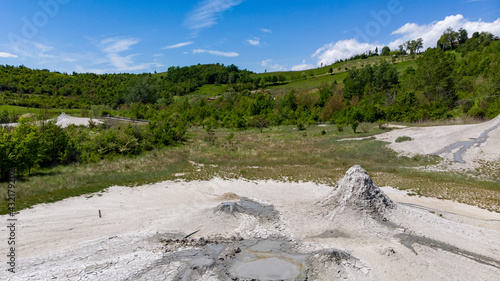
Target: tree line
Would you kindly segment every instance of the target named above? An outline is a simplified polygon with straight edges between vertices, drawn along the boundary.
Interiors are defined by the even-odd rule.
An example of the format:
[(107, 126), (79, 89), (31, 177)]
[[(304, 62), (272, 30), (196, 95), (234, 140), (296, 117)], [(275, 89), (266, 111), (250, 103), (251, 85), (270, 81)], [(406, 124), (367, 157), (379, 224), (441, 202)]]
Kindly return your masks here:
[[(325, 83), (317, 87), (300, 89), (286, 88), (267, 89), (252, 91), (254, 82), (249, 77), (249, 72), (240, 70), (234, 66), (212, 65), (181, 68), (174, 67), (165, 73), (149, 75), (116, 74), (112, 75), (78, 74), (70, 75), (31, 70), (24, 67), (0, 67), (5, 74), (0, 77), (10, 87), (2, 86), (3, 95), (21, 95), (12, 91), (14, 86), (25, 87), (44, 77), (55, 79), (36, 84), (48, 91), (52, 86), (52, 93), (28, 94), (27, 101), (36, 100), (40, 97), (69, 99), (84, 105), (93, 97), (98, 101), (103, 102), (101, 106), (91, 106), (91, 110), (98, 113), (109, 112), (116, 108), (121, 115), (150, 120), (149, 125), (141, 128), (132, 127), (108, 128), (96, 126), (90, 128), (74, 127), (62, 129), (52, 124), (37, 126), (23, 121), (17, 128), (0, 130), (0, 155), (2, 176), (9, 167), (17, 167), (20, 172), (29, 173), (32, 167), (75, 162), (85, 163), (119, 155), (133, 155), (158, 147), (174, 145), (182, 141), (188, 126), (201, 126), (209, 130), (220, 127), (243, 130), (249, 127), (256, 127), (262, 130), (271, 125), (295, 125), (303, 130), (304, 125), (322, 122), (336, 123), (339, 130), (349, 124), (355, 128), (361, 122), (435, 120), (467, 115), (478, 118), (494, 118), (500, 113), (500, 42), (491, 34), (482, 32), (465, 39), (456, 36), (467, 32), (447, 30), (439, 40), (450, 43), (449, 47), (429, 48), (416, 59), (415, 67), (408, 67), (401, 74), (395, 65), (384, 61), (358, 69), (349, 69), (342, 85), (335, 83)], [(186, 95), (182, 92), (170, 92), (187, 83), (233, 83), (232, 90), (217, 97)], [(59, 96), (60, 89), (70, 87), (62, 82), (66, 80), (81, 83), (77, 86), (81, 89), (88, 87), (88, 92)], [(237, 85), (251, 84), (238, 89)], [(4, 114), (0, 114), (2, 119), (9, 119)]]

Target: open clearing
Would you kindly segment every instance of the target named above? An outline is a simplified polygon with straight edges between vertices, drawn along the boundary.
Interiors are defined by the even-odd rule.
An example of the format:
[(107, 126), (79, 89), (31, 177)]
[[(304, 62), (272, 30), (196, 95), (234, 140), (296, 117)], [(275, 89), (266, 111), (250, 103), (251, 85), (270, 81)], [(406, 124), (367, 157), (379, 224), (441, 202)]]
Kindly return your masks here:
[[(492, 209), (498, 209), (498, 188), (482, 188), (466, 181), (438, 180), (439, 173), (426, 171), (439, 169), (455, 172), (450, 177), (475, 168), (485, 175), (486, 166), (491, 168), (490, 183), (495, 184), (495, 166), (487, 163), (498, 163), (498, 144), (500, 117), (481, 124), (398, 129), (374, 136), (389, 143), (389, 147), (404, 155), (440, 155), (446, 160), (436, 165), (399, 175), (380, 163), (390, 158), (391, 165), (410, 165), (399, 172), (419, 162), (418, 158), (393, 157), (382, 149), (384, 144), (372, 139), (337, 142), (341, 138), (322, 139), (316, 131), (328, 127), (308, 128), (309, 134), (290, 134), (287, 127), (263, 134), (243, 133), (230, 142), (224, 142), (226, 132), (218, 133), (213, 145), (198, 139), (189, 144), (189, 163), (170, 180), (136, 187), (113, 186), (102, 192), (75, 197), (48, 204), (38, 204), (17, 214), (17, 274), (10, 276), (0, 275), (0, 280), (260, 280), (447, 280), (452, 279), (475, 280), (495, 280), (500, 274), (500, 213), (448, 200), (415, 196), (416, 187), (428, 193), (441, 192), (437, 197), (446, 198), (446, 193), (457, 200)], [(349, 158), (366, 164), (376, 170), (368, 173), (359, 166), (345, 167)], [(285, 153), (275, 147), (293, 147), (297, 154)], [(346, 173), (335, 186), (331, 178)], [(390, 182), (393, 187), (376, 187), (379, 180), (381, 186)], [(8, 229), (2, 228), (0, 234), (6, 238)], [(425, 179), (423, 172), (433, 175)]]
[[(377, 139), (390, 142), (389, 147), (399, 153), (410, 156), (419, 155), (439, 155), (446, 160), (432, 168), (453, 171), (468, 171), (488, 169), (480, 176), (498, 181), (500, 178), (500, 115), (490, 121), (478, 124), (424, 127), (411, 127), (382, 134), (376, 136)], [(398, 142), (397, 138), (409, 137), (409, 141)]]

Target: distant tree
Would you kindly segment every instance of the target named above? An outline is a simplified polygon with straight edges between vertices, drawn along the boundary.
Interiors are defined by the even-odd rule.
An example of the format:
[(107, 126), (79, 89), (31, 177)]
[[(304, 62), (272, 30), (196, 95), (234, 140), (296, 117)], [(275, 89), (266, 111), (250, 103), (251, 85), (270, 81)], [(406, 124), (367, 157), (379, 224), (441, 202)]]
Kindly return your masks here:
[(399, 45), (398, 48), (399, 54), (404, 54), (405, 53), (404, 48), (405, 50), (405, 46), (402, 44), (403, 45)]
[(416, 53), (422, 48), (423, 48), (423, 39), (421, 38), (419, 38), (415, 40), (410, 40), (404, 43), (403, 45), (408, 52), (412, 55)]
[(359, 121), (357, 120), (355, 120), (351, 122), (351, 126), (354, 132), (355, 134), (356, 132), (356, 130), (359, 124)]
[(416, 38), (414, 45), (415, 43), (415, 51), (418, 53), (420, 53), (420, 49), (424, 48), (423, 47), (423, 40), (422, 38), (418, 38), (417, 40)]
[(295, 93), (295, 90), (292, 88), (289, 92), (289, 93), (284, 96), (281, 102), (282, 107), (284, 108), (288, 108), (294, 111), (296, 110), (298, 105), (297, 102), (297, 97)]
[(7, 111), (7, 110), (4, 109), (0, 114), (0, 123), (9, 123), (10, 120), (9, 115)]
[(464, 44), (468, 38), (468, 33), (465, 29), (461, 28), (460, 28), (458, 32), (458, 43), (460, 44)]
[(268, 128), (269, 124), (269, 122), (268, 118), (264, 115), (258, 115), (260, 116), (256, 116), (251, 119), (250, 124), (251, 126), (259, 128), (261, 134), (264, 128)]
[(384, 56), (388, 56), (390, 53), (390, 48), (387, 46), (386, 46), (382, 48), (382, 54), (380, 55)]
[(378, 47), (376, 47), (375, 52), (375, 54), (378, 54)]
[(451, 28), (448, 28), (443, 34), (437, 42), (437, 47), (443, 51), (451, 50), (455, 49), (458, 44), (458, 42), (459, 34)]
[(229, 73), (228, 80), (229, 84), (234, 84), (236, 83), (238, 78), (238, 74), (234, 72), (230, 72), (232, 73)]
[(284, 74), (279, 74), (278, 76), (278, 80), (281, 84), (282, 83), (286, 81), (286, 78)]
[(149, 78), (139, 78), (136, 82), (131, 88), (125, 98), (128, 103), (132, 103), (137, 102), (145, 104), (150, 103), (156, 103), (158, 96), (158, 88), (156, 84)]
[(453, 54), (442, 52), (436, 49), (428, 49), (422, 56), (417, 59), (416, 79), (417, 87), (422, 90), (427, 99), (432, 102), (436, 101), (440, 101), (452, 103), (454, 96), (453, 94), (454, 82), (452, 74), (456, 58)]

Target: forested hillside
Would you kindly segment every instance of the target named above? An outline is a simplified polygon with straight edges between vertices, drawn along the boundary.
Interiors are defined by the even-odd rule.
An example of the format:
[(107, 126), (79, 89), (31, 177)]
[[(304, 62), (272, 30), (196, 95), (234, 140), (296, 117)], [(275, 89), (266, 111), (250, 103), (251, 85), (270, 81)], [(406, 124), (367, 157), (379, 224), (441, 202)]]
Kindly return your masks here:
[[(343, 83), (321, 83), (313, 87), (299, 88), (287, 87), (287, 79), (309, 79), (298, 75), (282, 74), (254, 75), (233, 65), (198, 65), (187, 67), (170, 67), (166, 73), (150, 74), (67, 74), (55, 73), (44, 70), (34, 70), (24, 67), (0, 66), (0, 103), (33, 107), (79, 108), (86, 109), (98, 105), (113, 111), (117, 114), (138, 118), (163, 120), (173, 115), (185, 122), (197, 125), (210, 124), (214, 127), (220, 126), (242, 128), (259, 123), (272, 125), (323, 122), (349, 123), (366, 121), (373, 122), (381, 119), (388, 120), (411, 121), (445, 118), (466, 115), (481, 118), (491, 118), (500, 113), (500, 54), (500, 42), (494, 40), (494, 35), (487, 33), (474, 33), (469, 39), (465, 30), (458, 32), (447, 30), (438, 42), (437, 48), (427, 50), (416, 58), (416, 65), (407, 67), (403, 72), (397, 71), (398, 64), (384, 61), (374, 64), (369, 63), (361, 68), (344, 68), (345, 74), (324, 73), (332, 76), (344, 75)], [(223, 93), (216, 97), (189, 95), (204, 85), (226, 85)], [(276, 85), (280, 88), (265, 89), (270, 85)], [(249, 92), (256, 89), (263, 89), (258, 93)], [(334, 65), (337, 72), (342, 69)], [(319, 74), (311, 72), (311, 76)]]
[(138, 102), (146, 104), (156, 102), (160, 99), (171, 99), (173, 95), (181, 96), (189, 93), (206, 84), (225, 84), (248, 83), (250, 72), (245, 70), (240, 70), (234, 65), (227, 66), (216, 64), (214, 65), (198, 65), (187, 67), (170, 67), (167, 72), (159, 74), (105, 74), (99, 75), (91, 73), (80, 74), (75, 72), (71, 75), (51, 72), (47, 70), (35, 70), (22, 66), (17, 67), (6, 65), (0, 67), (0, 91), (2, 95), (0, 103), (34, 107), (41, 107), (45, 106), (63, 108), (83, 108), (92, 105), (108, 105), (116, 108), (122, 104)]

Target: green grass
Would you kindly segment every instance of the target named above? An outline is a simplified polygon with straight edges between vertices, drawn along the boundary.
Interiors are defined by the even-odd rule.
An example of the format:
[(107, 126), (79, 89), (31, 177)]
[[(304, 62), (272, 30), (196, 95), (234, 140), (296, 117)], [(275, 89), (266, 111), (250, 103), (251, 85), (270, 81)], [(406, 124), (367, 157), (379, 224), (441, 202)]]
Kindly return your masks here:
[[(287, 77), (287, 81), (281, 84), (271, 85), (268, 87), (272, 89), (279, 88), (309, 88), (318, 87), (325, 83), (330, 84), (335, 81), (339, 84), (343, 84), (343, 80), (347, 77), (347, 73), (346, 69), (356, 68), (359, 69), (369, 64), (373, 65), (379, 63), (384, 59), (391, 64), (391, 57), (380, 57), (373, 57), (363, 60), (359, 59), (357, 60), (339, 63), (332, 66), (333, 72), (332, 76), (328, 71), (331, 66), (303, 71), (303, 72), (307, 74), (311, 72), (316, 76), (311, 77), (308, 74), (306, 79), (303, 78), (295, 80), (290, 80), (291, 74), (293, 72), (278, 72), (259, 74), (254, 75), (254, 77), (263, 77), (271, 75), (277, 75), (282, 74)], [(407, 57), (409, 58), (401, 58), (396, 60), (395, 64), (397, 71), (401, 74), (409, 67), (416, 68), (416, 64), (415, 59)]]
[[(228, 179), (269, 179), (287, 181), (308, 181), (327, 184), (333, 184), (339, 180), (351, 166), (358, 164), (367, 170), (377, 185), (382, 186), (387, 185), (410, 191), (415, 194), (453, 200), (500, 212), (500, 187), (497, 182), (480, 181), (458, 173), (446, 173), (425, 171), (414, 168), (436, 164), (440, 158), (436, 156), (422, 156), (408, 157), (400, 156), (386, 147), (386, 143), (378, 141), (370, 136), (386, 131), (378, 128), (374, 123), (367, 133), (354, 133), (351, 128), (346, 126), (343, 132), (338, 132), (335, 125), (307, 125), (305, 131), (298, 131), (295, 126), (280, 126), (267, 128), (261, 133), (255, 127), (244, 131), (225, 129), (214, 129), (214, 142), (204, 141), (207, 131), (200, 127), (191, 127), (187, 133), (188, 141), (181, 147), (151, 151), (134, 158), (118, 158), (114, 160), (105, 160), (95, 164), (60, 166), (38, 171), (36, 175), (22, 178), (16, 185), (18, 209), (24, 209), (39, 203), (57, 201), (68, 197), (97, 192), (113, 185), (132, 185), (177, 179), (175, 173), (182, 173), (181, 178), (185, 180), (209, 180), (216, 176)], [(7, 183), (0, 183), (0, 197), (4, 203), (0, 208), (1, 215), (6, 213)], [(338, 140), (358, 137), (369, 137), (361, 140)], [(231, 141), (227, 138), (230, 134), (235, 134)]]
[[(18, 113), (21, 115), (29, 113), (37, 115), (41, 115), (43, 113), (43, 109), (19, 106), (9, 105), (0, 105), (0, 111), (7, 110), (10, 114), (13, 112)], [(47, 112), (48, 110), (49, 117), (54, 117), (59, 115), (63, 112), (70, 115), (75, 116), (80, 116), (81, 114), (81, 109), (48, 109)]]
[(415, 56), (415, 58), (408, 57), (395, 59), (394, 62), (391, 56), (379, 56), (375, 57), (371, 57), (366, 59), (359, 59), (355, 60), (336, 63), (322, 67), (307, 70), (299, 71), (290, 71), (270, 72), (264, 73), (254, 74), (250, 77), (254, 78), (270, 76), (275, 75), (277, 76), (281, 74), (285, 76), (287, 81), (292, 80), (292, 75), (299, 76), (304, 72), (309, 78), (311, 73), (315, 76), (324, 75), (329, 75), (329, 69), (332, 68), (334, 74), (345, 72), (349, 69), (356, 68), (358, 69), (370, 64), (371, 65), (377, 64), (384, 60), (389, 63), (394, 63), (400, 72), (410, 66), (415, 66), (415, 59), (419, 56)]
[[(151, 151), (135, 158), (118, 158), (114, 160), (104, 160), (98, 163), (79, 165), (58, 166), (37, 171), (35, 175), (19, 178), (15, 185), (17, 210), (21, 210), (40, 203), (54, 202), (71, 197), (98, 192), (114, 185), (131, 185), (152, 183), (172, 178), (175, 173), (183, 169), (187, 164), (187, 158), (182, 150), (175, 148)], [(0, 186), (0, 197), (3, 203), (0, 207), (0, 214), (7, 214), (7, 183), (3, 182)]]
[(402, 136), (398, 137), (395, 141), (397, 143), (399, 143), (414, 140), (410, 137), (406, 136)]
[(220, 85), (206, 84), (199, 88), (195, 91), (189, 94), (191, 95), (195, 95), (214, 96), (218, 96), (226, 92), (227, 86), (226, 84)]

